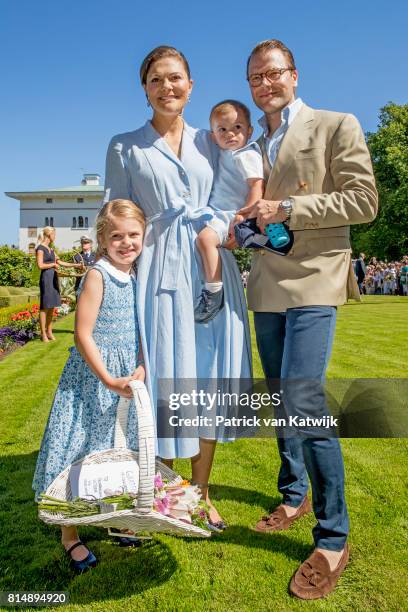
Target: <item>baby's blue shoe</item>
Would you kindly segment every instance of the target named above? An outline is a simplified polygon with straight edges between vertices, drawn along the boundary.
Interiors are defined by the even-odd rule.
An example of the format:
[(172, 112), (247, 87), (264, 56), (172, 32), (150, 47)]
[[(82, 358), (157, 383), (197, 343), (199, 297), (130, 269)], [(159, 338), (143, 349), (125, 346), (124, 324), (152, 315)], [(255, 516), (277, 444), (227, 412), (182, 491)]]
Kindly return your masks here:
[(196, 323), (206, 323), (212, 320), (224, 306), (224, 291), (222, 287), (218, 292), (211, 292), (205, 289), (203, 289), (194, 309), (194, 317)]

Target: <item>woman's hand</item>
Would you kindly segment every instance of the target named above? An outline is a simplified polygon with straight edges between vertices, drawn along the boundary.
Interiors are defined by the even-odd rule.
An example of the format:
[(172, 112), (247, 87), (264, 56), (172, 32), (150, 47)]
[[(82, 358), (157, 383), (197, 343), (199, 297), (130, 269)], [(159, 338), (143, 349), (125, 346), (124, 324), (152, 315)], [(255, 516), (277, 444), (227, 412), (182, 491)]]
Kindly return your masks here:
[(143, 382), (144, 382), (146, 374), (144, 364), (140, 364), (135, 370), (132, 375), (131, 378), (133, 380), (139, 380)]
[(122, 397), (129, 399), (133, 397), (132, 391), (129, 385), (129, 381), (133, 379), (133, 377), (130, 376), (126, 377), (112, 378), (106, 383), (107, 388), (113, 392), (116, 393)]

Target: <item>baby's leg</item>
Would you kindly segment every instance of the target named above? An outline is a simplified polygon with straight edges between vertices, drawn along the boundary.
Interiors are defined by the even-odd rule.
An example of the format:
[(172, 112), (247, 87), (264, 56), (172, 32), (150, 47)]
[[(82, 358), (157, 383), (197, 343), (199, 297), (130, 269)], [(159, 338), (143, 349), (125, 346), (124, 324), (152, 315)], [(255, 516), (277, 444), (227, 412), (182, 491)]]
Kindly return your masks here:
[(205, 227), (198, 235), (196, 241), (198, 249), (202, 258), (206, 283), (222, 282), (222, 272), (221, 259), (219, 251), (220, 241), (216, 232), (210, 227)]

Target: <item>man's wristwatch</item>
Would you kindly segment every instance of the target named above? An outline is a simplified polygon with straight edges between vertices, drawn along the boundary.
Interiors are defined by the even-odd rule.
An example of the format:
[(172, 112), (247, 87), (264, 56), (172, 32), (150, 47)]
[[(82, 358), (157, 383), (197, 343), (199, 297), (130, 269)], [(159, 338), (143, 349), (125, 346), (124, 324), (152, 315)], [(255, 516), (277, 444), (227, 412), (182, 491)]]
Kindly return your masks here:
[(283, 212), (285, 213), (286, 217), (286, 221), (289, 221), (293, 211), (294, 199), (289, 197), (281, 201), (278, 207), (278, 211)]

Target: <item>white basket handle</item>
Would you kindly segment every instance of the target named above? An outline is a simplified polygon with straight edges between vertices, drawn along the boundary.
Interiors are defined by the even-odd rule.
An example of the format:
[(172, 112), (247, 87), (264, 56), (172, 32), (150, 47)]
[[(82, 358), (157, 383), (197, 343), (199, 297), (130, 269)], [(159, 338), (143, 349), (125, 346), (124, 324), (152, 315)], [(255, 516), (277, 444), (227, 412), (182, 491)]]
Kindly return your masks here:
[[(155, 433), (151, 403), (150, 398), (145, 385), (140, 381), (134, 380), (129, 383), (133, 393), (138, 424), (139, 466), (138, 507), (139, 511), (151, 512), (153, 506), (154, 492), (155, 460)], [(115, 448), (126, 447), (126, 436), (128, 415), (130, 400), (121, 397), (117, 409), (115, 431), (115, 439), (114, 444)]]

